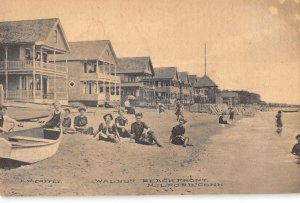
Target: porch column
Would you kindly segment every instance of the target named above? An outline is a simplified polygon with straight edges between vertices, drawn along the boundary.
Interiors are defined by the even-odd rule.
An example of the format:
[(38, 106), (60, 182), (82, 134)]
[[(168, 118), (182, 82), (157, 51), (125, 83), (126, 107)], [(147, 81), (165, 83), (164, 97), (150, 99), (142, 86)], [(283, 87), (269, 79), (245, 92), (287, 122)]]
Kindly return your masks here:
[(5, 83), (6, 81), (5, 90), (6, 94), (5, 95), (6, 100), (8, 97), (8, 48), (6, 45), (5, 50), (5, 75), (6, 79)]
[(42, 70), (43, 62), (43, 58), (42, 45), (40, 49), (40, 54), (41, 58), (40, 63), (41, 72), (40, 73), (40, 93), (42, 100), (44, 98), (43, 95), (43, 77)]
[(36, 80), (35, 76), (36, 72), (35, 67), (35, 56), (36, 58), (35, 53), (36, 55), (35, 45), (33, 45), (33, 99), (35, 99), (35, 95), (36, 85)]
[(57, 50), (53, 49), (54, 52), (53, 57), (54, 66), (55, 70), (54, 83), (54, 100), (56, 100), (57, 96), (57, 90), (56, 86), (57, 78), (57, 74), (56, 59), (56, 51)]
[(116, 64), (114, 64), (114, 74), (116, 77)]
[(69, 93), (68, 88), (69, 77), (68, 70), (68, 56), (65, 52), (65, 56), (66, 58), (65, 63), (66, 77), (66, 87), (65, 91), (66, 97), (65, 97), (68, 103), (68, 91)]
[(96, 64), (97, 62), (96, 67), (96, 72), (97, 76), (96, 83), (96, 94), (99, 94), (99, 86), (98, 75), (99, 71), (98, 60), (96, 60)]
[(111, 74), (111, 64), (109, 62), (108, 64), (109, 72), (108, 70), (110, 76)]
[(115, 81), (114, 86), (114, 90), (116, 96), (117, 94), (117, 83)]

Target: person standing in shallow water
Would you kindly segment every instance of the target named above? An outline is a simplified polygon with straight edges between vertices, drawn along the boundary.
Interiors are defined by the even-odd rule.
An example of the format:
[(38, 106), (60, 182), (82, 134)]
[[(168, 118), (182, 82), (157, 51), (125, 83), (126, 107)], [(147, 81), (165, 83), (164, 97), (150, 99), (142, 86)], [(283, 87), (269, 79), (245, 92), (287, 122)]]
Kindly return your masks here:
[(283, 112), (279, 111), (278, 112), (276, 115), (276, 119), (277, 133), (281, 133), (282, 131), (283, 124), (282, 121), (282, 113)]
[(158, 140), (154, 134), (154, 132), (150, 130), (150, 128), (146, 123), (142, 121), (143, 114), (142, 113), (138, 113), (134, 116), (136, 117), (136, 122), (134, 122), (131, 126), (131, 139), (134, 138), (136, 143), (141, 144), (148, 145), (152, 145), (156, 144), (158, 147), (162, 147)]

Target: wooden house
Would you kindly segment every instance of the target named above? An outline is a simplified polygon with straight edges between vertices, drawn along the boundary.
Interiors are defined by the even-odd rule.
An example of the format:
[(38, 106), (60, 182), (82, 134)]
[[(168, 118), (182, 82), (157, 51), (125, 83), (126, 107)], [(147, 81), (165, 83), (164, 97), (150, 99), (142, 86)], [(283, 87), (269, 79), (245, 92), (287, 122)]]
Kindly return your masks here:
[(194, 83), (194, 98), (195, 102), (200, 103), (216, 103), (216, 95), (218, 91), (218, 87), (214, 81), (212, 80), (211, 80), (206, 74), (202, 77), (197, 78), (197, 81), (195, 85)]
[(153, 81), (154, 71), (152, 63), (150, 57), (125, 57), (123, 58), (118, 58), (118, 63), (117, 74), (121, 79), (121, 91), (122, 101), (124, 101), (128, 95), (132, 95), (132, 96), (136, 97), (136, 105), (141, 106), (155, 105), (155, 95)]
[(190, 93), (191, 88), (191, 84), (190, 84), (188, 72), (178, 72), (178, 74), (180, 82), (180, 94), (179, 98), (183, 104), (189, 104), (192, 102), (191, 91)]
[(70, 51), (70, 48), (59, 19), (54, 17), (53, 19), (26, 20), (18, 21), (12, 21), (0, 22), (0, 83), (4, 86), (5, 100), (10, 101), (20, 101), (40, 103), (50, 103), (56, 100), (64, 104), (68, 104), (67, 77), (68, 69), (67, 71), (66, 61), (58, 65), (55, 60), (50, 63), (48, 55), (61, 56)]
[(175, 100), (180, 97), (180, 84), (178, 76), (177, 68), (175, 67), (161, 67), (157, 68), (154, 68), (154, 72), (155, 74), (153, 78), (155, 89), (156, 99), (160, 100), (165, 103), (174, 103)]
[[(70, 102), (81, 102), (88, 106), (101, 106), (106, 102), (114, 106), (120, 104), (120, 77), (116, 75), (117, 61), (116, 56), (111, 43), (109, 40), (99, 40), (95, 41), (84, 41), (70, 42), (70, 45), (72, 52), (67, 55), (69, 71), (68, 85), (69, 99)], [(59, 63), (63, 63), (66, 58), (62, 56), (55, 60)]]
[(237, 92), (233, 91), (224, 90), (224, 91), (219, 92), (216, 97), (216, 103), (221, 104), (227, 104), (229, 106), (234, 106), (239, 104), (240, 100), (239, 98), (239, 94)]

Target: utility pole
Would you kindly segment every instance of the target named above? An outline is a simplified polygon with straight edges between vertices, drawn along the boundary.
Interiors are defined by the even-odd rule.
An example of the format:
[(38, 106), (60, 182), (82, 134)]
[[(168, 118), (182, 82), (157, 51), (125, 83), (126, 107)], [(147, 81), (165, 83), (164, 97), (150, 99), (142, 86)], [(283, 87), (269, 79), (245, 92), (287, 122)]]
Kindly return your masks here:
[(205, 74), (203, 75), (206, 75), (206, 43), (205, 46)]

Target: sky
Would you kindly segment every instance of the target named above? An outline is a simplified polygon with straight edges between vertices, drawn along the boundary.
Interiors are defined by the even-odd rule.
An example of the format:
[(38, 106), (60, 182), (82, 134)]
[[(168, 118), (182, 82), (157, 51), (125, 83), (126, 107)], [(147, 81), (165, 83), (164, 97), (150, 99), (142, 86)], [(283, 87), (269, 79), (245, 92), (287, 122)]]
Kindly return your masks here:
[(239, 90), (246, 90), (259, 93), (264, 101), (283, 103), (300, 104), (300, 0), (208, 0), (72, 0), (1, 0), (0, 15), (0, 21), (34, 19), (59, 17), (69, 41), (100, 40), (110, 40), (118, 57), (150, 56), (155, 67), (176, 66), (179, 71), (187, 71), (191, 74), (196, 74), (201, 77), (204, 73), (204, 43), (207, 47), (207, 75), (217, 83), (220, 89)]

